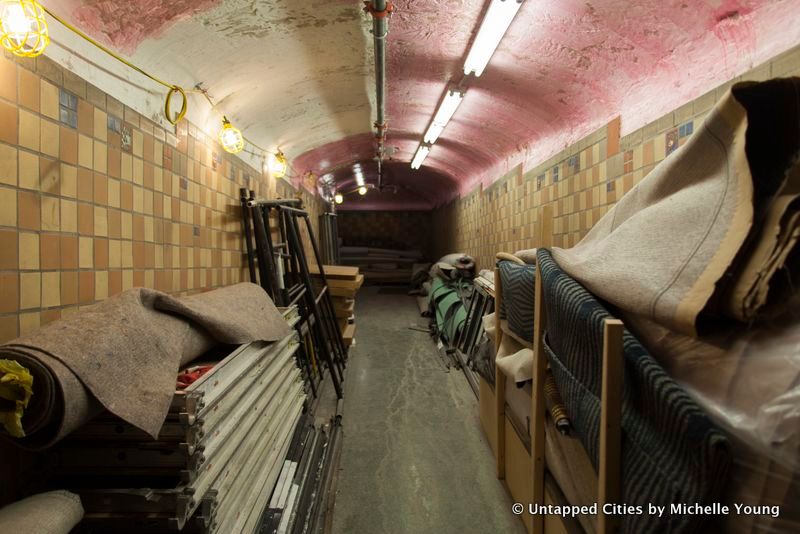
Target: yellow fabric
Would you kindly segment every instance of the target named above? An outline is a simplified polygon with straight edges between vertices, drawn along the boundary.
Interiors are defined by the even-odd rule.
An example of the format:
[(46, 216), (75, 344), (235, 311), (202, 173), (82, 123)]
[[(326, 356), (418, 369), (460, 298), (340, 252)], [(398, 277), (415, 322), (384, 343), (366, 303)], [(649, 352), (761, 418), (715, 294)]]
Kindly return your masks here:
[(0, 423), (11, 436), (18, 438), (26, 436), (22, 425), (22, 417), (32, 395), (33, 378), (28, 369), (13, 360), (0, 359), (0, 400)]

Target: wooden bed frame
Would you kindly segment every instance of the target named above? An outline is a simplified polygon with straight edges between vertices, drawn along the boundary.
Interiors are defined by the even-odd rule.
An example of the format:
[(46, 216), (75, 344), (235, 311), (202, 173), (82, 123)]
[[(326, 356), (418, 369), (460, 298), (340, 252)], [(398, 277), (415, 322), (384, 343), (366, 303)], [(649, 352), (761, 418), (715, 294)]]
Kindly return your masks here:
[[(497, 477), (504, 480), (514, 500), (526, 506), (526, 513), (521, 516), (529, 532), (536, 534), (575, 531), (575, 525), (568, 525), (555, 516), (527, 515), (527, 504), (549, 504), (554, 502), (552, 493), (560, 493), (559, 489), (548, 490), (545, 483), (547, 466), (545, 454), (546, 408), (544, 386), (547, 361), (543, 346), (543, 338), (547, 323), (540, 273), (538, 265), (535, 286), (533, 356), (533, 378), (531, 399), (530, 454), (526, 450), (523, 439), (508, 419), (505, 394), (507, 378), (500, 367), (496, 366), (496, 381), (493, 393), (489, 384), (481, 379), (480, 390), (481, 420), (495, 454)], [(618, 516), (602, 514), (603, 503), (620, 503), (621, 489), (621, 416), (624, 324), (618, 319), (606, 319), (604, 326), (604, 344), (602, 378), (600, 448), (599, 457), (596, 531), (600, 534), (608, 534), (619, 530)], [(534, 234), (536, 247), (552, 247), (553, 227), (552, 206), (539, 208)], [(499, 309), (503, 294), (499, 271), (495, 269), (495, 310)], [(499, 349), (503, 334), (498, 313), (496, 316), (496, 349)], [(492, 414), (490, 401), (494, 400), (494, 409)]]

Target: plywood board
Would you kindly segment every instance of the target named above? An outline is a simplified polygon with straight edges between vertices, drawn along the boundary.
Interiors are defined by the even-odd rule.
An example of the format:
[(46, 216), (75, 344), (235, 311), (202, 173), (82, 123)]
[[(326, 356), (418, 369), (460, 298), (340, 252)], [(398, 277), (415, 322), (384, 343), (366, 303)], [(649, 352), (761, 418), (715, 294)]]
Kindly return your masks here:
[[(359, 275), (359, 271), (358, 267), (344, 266), (323, 265), (324, 272), (328, 280), (354, 279)], [(319, 266), (315, 265), (309, 265), (309, 272), (314, 276), (320, 276)]]

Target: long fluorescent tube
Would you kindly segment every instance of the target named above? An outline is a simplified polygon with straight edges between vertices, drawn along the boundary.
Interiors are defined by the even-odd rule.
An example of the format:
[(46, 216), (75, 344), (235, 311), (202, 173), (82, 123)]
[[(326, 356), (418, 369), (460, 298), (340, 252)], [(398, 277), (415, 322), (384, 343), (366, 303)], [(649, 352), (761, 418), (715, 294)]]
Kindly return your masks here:
[(355, 179), (358, 186), (363, 186), (365, 185), (364, 176), (360, 166), (357, 166), (354, 171)]
[(428, 155), (430, 151), (430, 145), (421, 144), (419, 147), (411, 164), (411, 169), (419, 169), (424, 161)]
[(461, 103), (464, 97), (464, 92), (456, 90), (449, 90), (441, 104), (430, 126), (424, 136), (424, 142), (432, 144), (437, 140)]
[(489, 8), (482, 22), (464, 65), (464, 74), (474, 73), (476, 77), (481, 75), (511, 23), (521, 6), (522, 0), (492, 0)]

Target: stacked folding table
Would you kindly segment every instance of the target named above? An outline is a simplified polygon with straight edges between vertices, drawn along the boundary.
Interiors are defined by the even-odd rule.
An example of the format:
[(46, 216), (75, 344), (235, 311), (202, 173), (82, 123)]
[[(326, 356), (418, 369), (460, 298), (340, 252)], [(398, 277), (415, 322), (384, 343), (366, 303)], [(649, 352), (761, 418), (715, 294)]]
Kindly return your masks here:
[[(48, 459), (54, 478), (80, 494), (86, 513), (82, 529), (87, 532), (148, 532), (253, 533), (259, 530), (261, 520), (282, 468), (306, 400), (304, 383), (294, 355), (299, 345), (295, 331), (275, 343), (256, 342), (236, 347), (218, 361), (195, 362), (182, 373), (199, 377), (183, 389), (176, 389), (167, 418), (156, 441), (140, 430), (111, 416), (100, 416), (77, 431), (51, 452)], [(283, 313), (290, 324), (299, 319), (293, 307)]]

